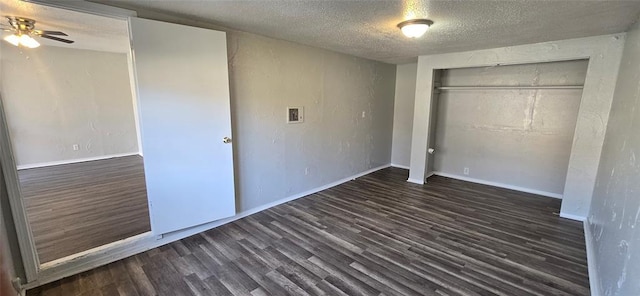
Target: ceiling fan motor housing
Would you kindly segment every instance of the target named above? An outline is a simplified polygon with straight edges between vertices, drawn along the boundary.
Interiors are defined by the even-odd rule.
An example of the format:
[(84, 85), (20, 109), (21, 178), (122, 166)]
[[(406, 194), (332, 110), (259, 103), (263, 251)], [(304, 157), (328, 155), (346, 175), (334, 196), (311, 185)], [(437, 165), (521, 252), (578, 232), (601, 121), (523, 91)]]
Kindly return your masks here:
[(34, 30), (36, 21), (35, 20), (21, 17), (17, 17), (9, 16), (7, 18), (9, 22), (9, 23), (14, 29), (18, 31), (19, 34), (28, 34), (32, 31)]
[[(15, 36), (11, 42), (12, 44), (16, 45), (18, 41), (16, 38), (26, 35), (27, 36), (34, 36), (52, 40), (65, 43), (70, 44), (74, 43), (74, 41), (57, 37), (55, 36), (69, 36), (63, 32), (57, 31), (40, 30), (36, 30), (35, 27), (36, 22), (35, 20), (23, 17), (8, 16), (6, 17), (11, 28), (6, 31), (13, 31)], [(33, 42), (37, 44), (33, 47), (36, 47), (40, 45), (35, 40)]]

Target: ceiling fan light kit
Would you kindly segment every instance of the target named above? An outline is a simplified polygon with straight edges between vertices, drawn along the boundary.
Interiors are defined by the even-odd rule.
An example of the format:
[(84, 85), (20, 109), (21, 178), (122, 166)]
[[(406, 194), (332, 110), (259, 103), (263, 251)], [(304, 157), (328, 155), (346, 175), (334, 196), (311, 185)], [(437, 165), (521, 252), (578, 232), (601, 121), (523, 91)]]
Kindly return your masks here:
[(7, 36), (3, 39), (6, 41), (10, 43), (15, 46), (19, 46), (20, 42), (20, 37), (14, 34)]
[(432, 24), (433, 26), (433, 21), (426, 19), (414, 19), (410, 20), (404, 21), (397, 25), (405, 36), (411, 38), (418, 38), (424, 35), (427, 31)]
[(28, 48), (36, 48), (40, 46), (40, 43), (33, 38), (28, 35), (21, 35), (19, 36), (15, 34), (13, 34), (4, 38), (4, 40), (12, 44), (12, 45), (19, 46), (21, 45)]
[(5, 37), (4, 40), (15, 46), (23, 46), (29, 48), (36, 48), (40, 46), (40, 43), (31, 36), (40, 37), (70, 44), (75, 42), (73, 41), (53, 36), (51, 35), (69, 36), (65, 33), (57, 31), (47, 31), (35, 30), (35, 25), (36, 21), (31, 19), (21, 17), (7, 16), (10, 27), (3, 31), (7, 31), (14, 33)]

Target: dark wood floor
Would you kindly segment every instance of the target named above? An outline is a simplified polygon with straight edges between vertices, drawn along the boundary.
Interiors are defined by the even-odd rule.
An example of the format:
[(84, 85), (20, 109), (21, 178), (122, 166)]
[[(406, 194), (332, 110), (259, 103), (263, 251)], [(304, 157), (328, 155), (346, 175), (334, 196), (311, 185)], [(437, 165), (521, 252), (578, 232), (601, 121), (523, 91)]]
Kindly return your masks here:
[(270, 209), (220, 227), (30, 291), (28, 295), (337, 295), (589, 295), (582, 223), (559, 218), (553, 213), (559, 210), (560, 204), (558, 200), (439, 177), (430, 178), (427, 186), (406, 183), (407, 170), (389, 168), (327, 190)]
[(22, 170), (18, 172), (27, 214), (41, 264), (47, 262), (146, 232), (150, 231), (150, 225), (142, 156), (128, 156), (110, 159)]

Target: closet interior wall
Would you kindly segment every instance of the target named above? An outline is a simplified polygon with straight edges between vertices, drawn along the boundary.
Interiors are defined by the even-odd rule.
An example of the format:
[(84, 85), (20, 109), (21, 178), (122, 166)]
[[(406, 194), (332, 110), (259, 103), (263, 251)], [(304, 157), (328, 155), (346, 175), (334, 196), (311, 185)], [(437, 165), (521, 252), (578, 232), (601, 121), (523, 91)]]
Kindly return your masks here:
[[(440, 80), (436, 85), (437, 103), (435, 107), (436, 119), (433, 171), (440, 175), (514, 188), (549, 196), (561, 198), (564, 187), (582, 92), (580, 86), (584, 84), (588, 64), (586, 60), (502, 66), (439, 70), (434, 77)], [(456, 87), (474, 87), (467, 90)]]

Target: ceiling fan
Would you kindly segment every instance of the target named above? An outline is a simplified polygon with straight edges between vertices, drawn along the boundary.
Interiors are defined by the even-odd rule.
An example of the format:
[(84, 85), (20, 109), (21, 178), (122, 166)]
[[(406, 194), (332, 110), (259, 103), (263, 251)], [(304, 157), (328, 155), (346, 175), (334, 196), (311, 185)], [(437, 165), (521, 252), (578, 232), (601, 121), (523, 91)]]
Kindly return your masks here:
[(41, 44), (31, 36), (39, 37), (57, 41), (69, 44), (74, 43), (74, 41), (54, 36), (52, 35), (63, 36), (69, 36), (61, 31), (51, 31), (35, 30), (35, 20), (22, 17), (6, 16), (10, 27), (3, 28), (4, 31), (13, 32), (13, 34), (4, 38), (4, 40), (16, 46), (21, 45), (30, 48), (36, 48)]

